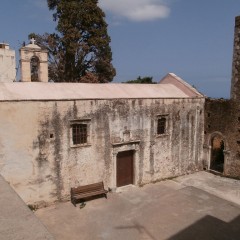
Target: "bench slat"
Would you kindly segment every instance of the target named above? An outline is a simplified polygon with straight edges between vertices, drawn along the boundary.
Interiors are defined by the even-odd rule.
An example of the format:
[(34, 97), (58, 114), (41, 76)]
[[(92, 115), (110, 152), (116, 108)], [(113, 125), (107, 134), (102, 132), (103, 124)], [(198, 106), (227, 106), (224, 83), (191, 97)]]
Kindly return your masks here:
[(85, 191), (91, 189), (100, 189), (98, 188), (102, 189), (103, 187), (103, 185), (101, 184), (91, 184), (91, 185), (76, 187), (78, 188), (72, 188), (73, 193), (74, 192)]
[(101, 188), (99, 185), (98, 187), (84, 188), (73, 189), (72, 193), (73, 191), (73, 193), (78, 192), (91, 191), (92, 190), (99, 189), (103, 189), (102, 185)]
[(80, 186), (72, 189), (85, 188), (90, 188), (96, 186), (103, 186), (103, 184), (101, 181), (100, 183), (96, 183), (83, 186)]
[(92, 193), (97, 192), (108, 192), (104, 189), (94, 189), (96, 190), (82, 192), (72, 194), (74, 195), (72, 196), (77, 195), (79, 195), (87, 193), (91, 193), (92, 191)]
[(97, 192), (85, 193), (80, 195), (76, 195), (72, 198), (79, 199), (81, 199), (85, 197), (85, 198), (88, 197), (92, 196), (99, 195), (107, 193), (107, 191), (95, 191)]
[(91, 193), (98, 192), (100, 191), (104, 192), (107, 190), (101, 189), (96, 189), (92, 190), (90, 192), (90, 190), (82, 192), (78, 192), (71, 195), (74, 195), (72, 196), (79, 195), (87, 193)]

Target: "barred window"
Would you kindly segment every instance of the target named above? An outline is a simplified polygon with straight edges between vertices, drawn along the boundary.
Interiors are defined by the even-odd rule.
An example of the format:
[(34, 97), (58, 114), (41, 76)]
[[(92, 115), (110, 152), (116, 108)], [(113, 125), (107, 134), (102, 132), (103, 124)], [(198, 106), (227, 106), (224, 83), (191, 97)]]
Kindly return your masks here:
[(88, 133), (87, 128), (87, 124), (73, 124), (72, 127), (72, 137), (73, 145), (79, 144), (83, 144), (87, 143), (87, 139)]
[(165, 134), (166, 132), (166, 118), (164, 117), (162, 117), (158, 119), (157, 124), (157, 134), (161, 135), (159, 134)]

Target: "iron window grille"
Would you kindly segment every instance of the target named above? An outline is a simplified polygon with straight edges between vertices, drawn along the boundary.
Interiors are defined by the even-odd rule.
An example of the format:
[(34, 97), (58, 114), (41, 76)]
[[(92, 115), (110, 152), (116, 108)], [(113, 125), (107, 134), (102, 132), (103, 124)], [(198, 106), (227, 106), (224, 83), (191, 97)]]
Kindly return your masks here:
[(165, 134), (166, 132), (166, 117), (162, 117), (158, 119), (157, 124), (157, 133), (158, 135)]
[(72, 124), (72, 137), (73, 145), (81, 144), (85, 144), (87, 143), (88, 133), (88, 129), (87, 124)]

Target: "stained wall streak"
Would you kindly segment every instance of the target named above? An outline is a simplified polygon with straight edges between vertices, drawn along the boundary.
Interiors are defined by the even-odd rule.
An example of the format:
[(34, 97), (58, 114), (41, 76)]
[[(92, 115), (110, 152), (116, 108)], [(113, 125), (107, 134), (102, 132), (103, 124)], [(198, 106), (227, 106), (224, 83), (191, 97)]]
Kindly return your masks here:
[(61, 174), (62, 168), (62, 160), (63, 162), (62, 153), (62, 148), (63, 142), (62, 144), (63, 139), (62, 130), (63, 129), (61, 117), (60, 113), (58, 111), (58, 105), (59, 104), (55, 103), (52, 114), (52, 118), (51, 120), (52, 126), (55, 136), (54, 145), (53, 143), (54, 150), (53, 154), (54, 160), (54, 166), (55, 180), (54, 180), (56, 187), (56, 195), (58, 200), (62, 200), (62, 195), (61, 193), (63, 189), (64, 191), (62, 184), (62, 172)]

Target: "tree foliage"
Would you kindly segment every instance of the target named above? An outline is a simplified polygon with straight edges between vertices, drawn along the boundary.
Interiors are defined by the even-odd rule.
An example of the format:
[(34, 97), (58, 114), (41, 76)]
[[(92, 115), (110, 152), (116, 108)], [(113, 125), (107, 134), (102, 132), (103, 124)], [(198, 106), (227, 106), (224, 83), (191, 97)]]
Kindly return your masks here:
[(53, 11), (53, 19), (57, 22), (56, 33), (40, 35), (36, 34), (30, 34), (29, 37), (35, 37), (38, 45), (45, 48), (49, 51), (49, 79), (57, 82), (89, 82), (89, 81), (102, 83), (111, 81), (115, 75), (115, 69), (111, 63), (112, 59), (112, 54), (110, 46), (110, 38), (107, 32), (107, 24), (105, 21), (105, 13), (97, 6), (98, 0), (48, 0), (48, 8)]
[(140, 75), (137, 79), (133, 80), (126, 81), (125, 83), (129, 83), (144, 84), (155, 84), (157, 83), (153, 81), (153, 77), (140, 77)]

